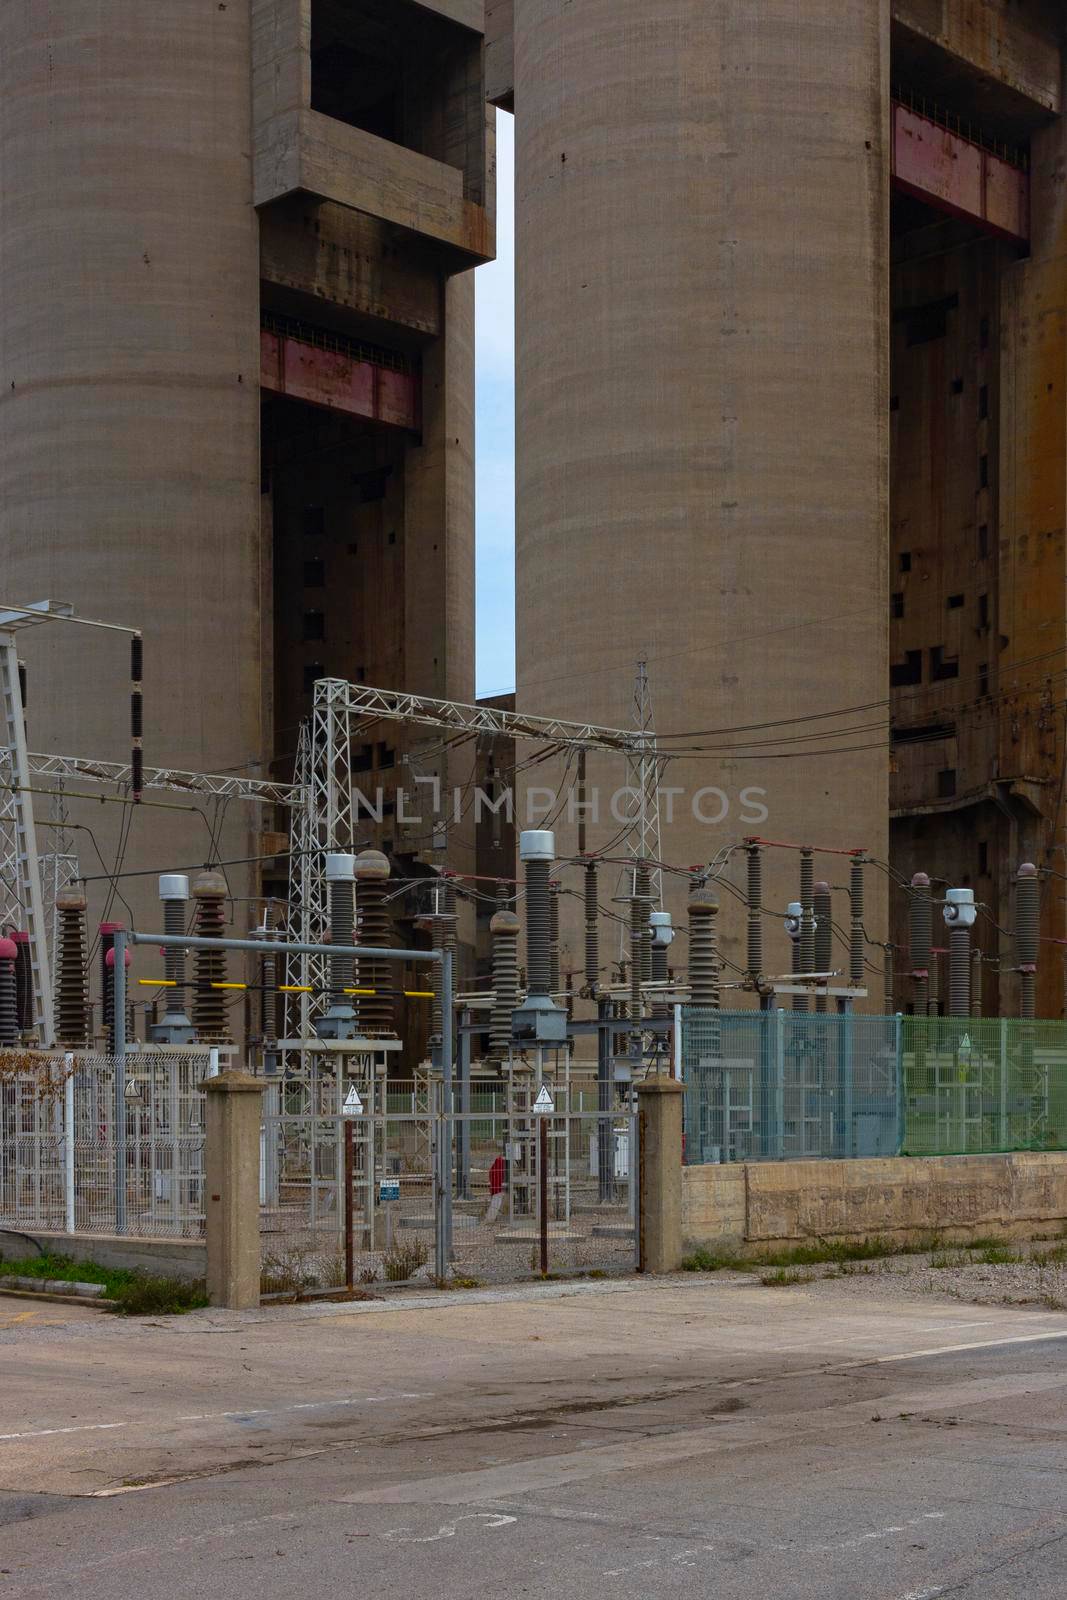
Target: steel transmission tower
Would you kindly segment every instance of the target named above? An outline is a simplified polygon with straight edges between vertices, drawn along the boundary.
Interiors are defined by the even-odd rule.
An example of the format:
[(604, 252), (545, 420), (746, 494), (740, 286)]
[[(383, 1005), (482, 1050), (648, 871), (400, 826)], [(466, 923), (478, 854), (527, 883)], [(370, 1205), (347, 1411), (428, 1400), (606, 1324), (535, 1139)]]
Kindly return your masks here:
[[(649, 863), (650, 912), (662, 905), (661, 838), (659, 804), (661, 761), (657, 755), (654, 713), (646, 659), (638, 660), (633, 695), (632, 720), (634, 740), (627, 757), (628, 821), (628, 851), (635, 865), (625, 870), (620, 888), (620, 899), (627, 899), (634, 893), (636, 863)], [(620, 960), (626, 956), (628, 936), (625, 927), (620, 924)]]

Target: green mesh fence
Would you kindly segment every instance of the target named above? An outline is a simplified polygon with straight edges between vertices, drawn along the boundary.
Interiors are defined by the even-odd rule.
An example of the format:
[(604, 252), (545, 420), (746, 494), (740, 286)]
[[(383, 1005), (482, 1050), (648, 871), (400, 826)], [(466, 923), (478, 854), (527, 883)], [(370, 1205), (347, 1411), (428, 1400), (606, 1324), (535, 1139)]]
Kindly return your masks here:
[(901, 1067), (904, 1122), (902, 1153), (915, 1155), (1067, 1149), (1067, 1026), (1063, 1022), (998, 1019), (910, 1018), (903, 1018)]
[(900, 1146), (899, 1025), (897, 1018), (768, 1012), (717, 1013), (686, 1007), (682, 1016), (682, 1060), (686, 1094), (685, 1118), (686, 1160), (691, 1163), (859, 1157), (896, 1154)]
[(682, 1064), (685, 1087), (685, 1150), (688, 1163), (953, 1154), (1067, 1149), (1067, 1023), (1058, 1021), (850, 1016), (782, 1011), (713, 1012), (685, 1006), (682, 1010)]

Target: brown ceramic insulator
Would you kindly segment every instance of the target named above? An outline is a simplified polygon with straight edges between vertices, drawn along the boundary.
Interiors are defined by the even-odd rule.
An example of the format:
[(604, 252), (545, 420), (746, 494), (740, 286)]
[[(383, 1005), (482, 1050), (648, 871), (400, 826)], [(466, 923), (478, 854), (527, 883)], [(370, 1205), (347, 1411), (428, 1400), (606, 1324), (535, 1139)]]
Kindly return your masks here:
[(71, 890), (60, 895), (56, 903), (59, 922), (59, 946), (56, 965), (55, 1010), (56, 1037), (59, 1043), (74, 1048), (84, 1048), (89, 1040), (88, 974), (87, 970), (86, 901), (85, 895)]
[[(390, 869), (387, 858), (380, 852), (367, 849), (356, 857), (356, 907), (358, 919), (358, 944), (388, 949), (393, 941), (390, 915), (387, 902)], [(395, 1002), (396, 998), (395, 963), (383, 958), (363, 957), (360, 961), (357, 987), (361, 991), (356, 998), (360, 1033), (367, 1038), (396, 1038)]]
[[(227, 982), (227, 955), (225, 950), (197, 949), (194, 954), (194, 988), (192, 1010), (192, 1020), (199, 1042), (217, 1044), (231, 1042), (227, 1019), (227, 991), (215, 986)], [(198, 937), (218, 939), (224, 937), (227, 888), (225, 880), (220, 873), (209, 871), (199, 875), (191, 888), (195, 906), (195, 930)]]

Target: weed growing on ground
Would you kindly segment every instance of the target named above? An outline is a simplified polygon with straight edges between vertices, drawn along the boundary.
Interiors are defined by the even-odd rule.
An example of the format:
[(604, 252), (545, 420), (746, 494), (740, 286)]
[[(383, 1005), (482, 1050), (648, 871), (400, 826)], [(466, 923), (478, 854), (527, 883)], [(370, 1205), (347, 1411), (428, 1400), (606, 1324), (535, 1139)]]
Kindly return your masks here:
[(296, 1245), (281, 1249), (264, 1252), (261, 1263), (261, 1294), (295, 1293), (315, 1285), (316, 1277), (309, 1263), (308, 1253)]
[(16, 1276), (60, 1280), (66, 1282), (81, 1282), (104, 1285), (107, 1297), (111, 1298), (118, 1289), (132, 1281), (135, 1275), (131, 1269), (109, 1269), (87, 1261), (77, 1261), (73, 1258), (62, 1254), (45, 1253), (36, 1256), (0, 1261), (0, 1281), (3, 1277)]
[(723, 1251), (712, 1251), (702, 1248), (697, 1250), (683, 1260), (681, 1264), (682, 1270), (688, 1272), (712, 1272), (722, 1270), (745, 1270), (751, 1265), (735, 1253)]
[(164, 1276), (138, 1272), (133, 1272), (131, 1281), (117, 1290), (112, 1298), (111, 1309), (118, 1314), (130, 1316), (172, 1314), (181, 1314), (207, 1306), (209, 1302), (204, 1283), (200, 1282), (189, 1282)]
[(384, 1253), (382, 1260), (383, 1275), (387, 1282), (403, 1282), (413, 1277), (416, 1272), (427, 1263), (429, 1257), (428, 1246), (418, 1238), (395, 1244), (392, 1249)]
[(816, 1275), (796, 1269), (780, 1267), (774, 1271), (761, 1274), (760, 1279), (761, 1284), (766, 1287), (782, 1287), (808, 1283), (815, 1280)]
[(970, 1259), (964, 1251), (945, 1250), (932, 1253), (928, 1264), (933, 1269), (952, 1269), (970, 1264)]
[(1022, 1256), (1017, 1252), (1002, 1244), (992, 1243), (979, 1250), (977, 1254), (978, 1263), (988, 1265), (999, 1265), (1014, 1264), (1023, 1260)]
[(1032, 1255), (1031, 1260), (1037, 1265), (1042, 1267), (1062, 1265), (1067, 1262), (1067, 1244), (1059, 1244), (1046, 1251), (1038, 1251)]

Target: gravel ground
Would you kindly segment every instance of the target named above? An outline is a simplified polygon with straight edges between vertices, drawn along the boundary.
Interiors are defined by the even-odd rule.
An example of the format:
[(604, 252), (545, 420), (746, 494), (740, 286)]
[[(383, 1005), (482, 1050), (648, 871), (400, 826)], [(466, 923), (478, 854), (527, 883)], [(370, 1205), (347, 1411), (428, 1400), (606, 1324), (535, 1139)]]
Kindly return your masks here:
[(764, 1270), (754, 1276), (770, 1288), (806, 1285), (817, 1292), (824, 1284), (827, 1292), (864, 1294), (874, 1290), (880, 1297), (897, 1294), (910, 1297), (920, 1293), (977, 1304), (1032, 1306), (1042, 1310), (1067, 1310), (1067, 1243), (1061, 1240), (1027, 1243), (1015, 1242), (977, 1248), (950, 1246), (931, 1253), (833, 1265)]

